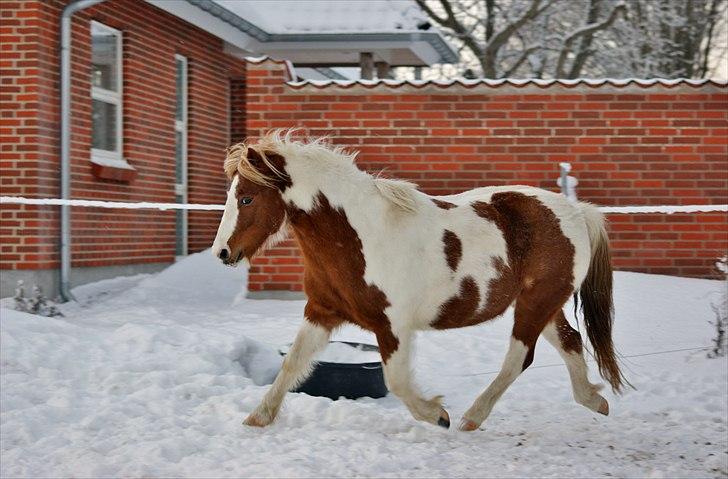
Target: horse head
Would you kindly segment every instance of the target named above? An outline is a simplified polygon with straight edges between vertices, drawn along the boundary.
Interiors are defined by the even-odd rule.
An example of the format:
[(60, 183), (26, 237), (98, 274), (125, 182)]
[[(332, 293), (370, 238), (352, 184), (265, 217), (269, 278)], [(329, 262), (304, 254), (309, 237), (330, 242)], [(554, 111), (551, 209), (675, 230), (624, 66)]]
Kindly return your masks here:
[(290, 180), (285, 171), (285, 158), (277, 153), (257, 147), (251, 147), (244, 144), (239, 144), (230, 148), (225, 163), (225, 170), (229, 180), (229, 187), (223, 215), (212, 248), (212, 253), (228, 266), (235, 266), (241, 261), (248, 262), (265, 244), (273, 242), (285, 234), (286, 214), (286, 206), (282, 196), (283, 191), (290, 185)]

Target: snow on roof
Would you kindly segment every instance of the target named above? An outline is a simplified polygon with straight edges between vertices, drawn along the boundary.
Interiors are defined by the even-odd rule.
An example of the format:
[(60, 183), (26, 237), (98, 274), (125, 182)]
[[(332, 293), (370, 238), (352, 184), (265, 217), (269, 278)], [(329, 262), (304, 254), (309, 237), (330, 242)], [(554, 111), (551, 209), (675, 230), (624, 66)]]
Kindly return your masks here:
[(370, 0), (366, 1), (334, 0), (213, 0), (218, 4), (269, 33), (354, 33), (379, 32), (418, 31), (418, 26), (427, 20), (425, 15), (413, 0)]

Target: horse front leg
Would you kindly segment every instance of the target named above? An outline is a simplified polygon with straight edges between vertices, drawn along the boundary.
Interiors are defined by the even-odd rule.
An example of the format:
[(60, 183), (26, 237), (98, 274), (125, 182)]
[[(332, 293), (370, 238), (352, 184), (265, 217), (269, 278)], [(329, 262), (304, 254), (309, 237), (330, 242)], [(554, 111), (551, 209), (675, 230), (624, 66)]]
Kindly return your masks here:
[(442, 396), (436, 396), (428, 400), (424, 399), (413, 382), (411, 364), (411, 348), (414, 334), (410, 331), (394, 335), (390, 330), (376, 334), (383, 360), (385, 381), (390, 391), (402, 401), (415, 419), (431, 423), (449, 429), (450, 421), (448, 413), (442, 406)]
[(244, 424), (250, 426), (263, 427), (269, 425), (276, 418), (286, 393), (308, 377), (311, 371), (311, 365), (316, 353), (325, 348), (328, 343), (331, 333), (331, 329), (315, 323), (307, 318), (298, 333), (273, 384), (267, 392), (262, 401), (250, 415), (245, 419)]

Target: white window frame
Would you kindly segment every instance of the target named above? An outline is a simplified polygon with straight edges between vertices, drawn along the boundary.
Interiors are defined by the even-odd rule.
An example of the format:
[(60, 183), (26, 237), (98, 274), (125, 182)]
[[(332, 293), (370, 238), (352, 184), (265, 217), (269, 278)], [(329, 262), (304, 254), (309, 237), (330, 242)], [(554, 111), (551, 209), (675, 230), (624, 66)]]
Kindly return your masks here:
[[(123, 159), (123, 127), (122, 123), (123, 119), (122, 104), (123, 93), (122, 48), (123, 40), (121, 31), (108, 26), (102, 23), (92, 20), (90, 28), (97, 28), (108, 32), (116, 37), (116, 91), (110, 90), (92, 85), (94, 84), (91, 80), (91, 96), (92, 100), (98, 100), (115, 105), (116, 109), (116, 140), (117, 150), (113, 152), (101, 149), (91, 148), (91, 160), (96, 163), (108, 166), (114, 166), (122, 168), (131, 169), (130, 165)], [(93, 121), (91, 126), (93, 130)]]
[[(175, 84), (176, 86), (177, 62), (181, 62), (183, 66), (182, 96), (182, 120), (177, 120), (176, 90), (175, 94), (175, 133), (179, 132), (181, 135), (181, 152), (182, 184), (175, 183), (175, 196), (182, 196), (182, 203), (188, 203), (188, 157), (187, 153), (188, 119), (188, 84), (189, 78), (187, 57), (179, 54), (175, 54)], [(183, 238), (182, 255), (188, 255), (188, 210), (182, 210), (182, 222)], [(175, 150), (177, 146), (175, 143)]]

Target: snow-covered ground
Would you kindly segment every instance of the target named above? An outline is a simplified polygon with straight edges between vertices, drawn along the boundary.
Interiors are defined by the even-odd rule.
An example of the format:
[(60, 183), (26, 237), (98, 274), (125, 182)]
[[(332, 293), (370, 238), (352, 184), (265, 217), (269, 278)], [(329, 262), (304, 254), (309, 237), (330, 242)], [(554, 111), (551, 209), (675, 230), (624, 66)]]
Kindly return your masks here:
[[(534, 365), (506, 392), (481, 431), (465, 433), (416, 422), (395, 397), (337, 401), (290, 393), (277, 423), (263, 430), (244, 427), (240, 423), (258, 402), (281, 364), (276, 349), (290, 343), (301, 320), (303, 301), (250, 301), (243, 297), (242, 271), (222, 267), (207, 253), (194, 255), (158, 274), (103, 281), (73, 290), (79, 302), (62, 306), (65, 318), (45, 318), (12, 311), (6, 299), (0, 312), (0, 449), (1, 477), (329, 477), (333, 476), (418, 477), (567, 477), (724, 477), (728, 476), (727, 361), (705, 357), (712, 335), (710, 302), (718, 302), (723, 282), (628, 273), (616, 273), (616, 341), (635, 390), (618, 399), (609, 393), (611, 416), (598, 416), (573, 402), (566, 370), (552, 347), (540, 341)], [(454, 423), (498, 371), (512, 323), (509, 314), (486, 325), (453, 331), (421, 333), (418, 342), (416, 369), (419, 385), (428, 394), (443, 394)], [(339, 332), (336, 339), (372, 341), (370, 334), (350, 327)]]

